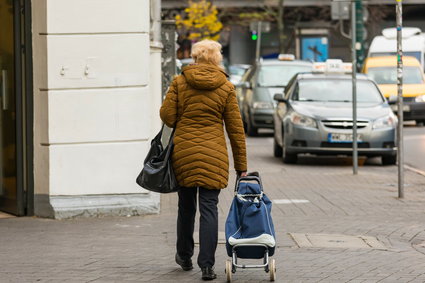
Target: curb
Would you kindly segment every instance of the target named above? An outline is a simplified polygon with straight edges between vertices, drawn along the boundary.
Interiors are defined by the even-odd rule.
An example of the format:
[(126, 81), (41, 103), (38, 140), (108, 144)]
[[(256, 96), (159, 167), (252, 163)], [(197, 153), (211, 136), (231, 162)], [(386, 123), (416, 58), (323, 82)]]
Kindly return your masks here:
[(420, 170), (408, 165), (404, 165), (404, 168), (418, 174), (424, 176), (425, 178), (425, 171)]

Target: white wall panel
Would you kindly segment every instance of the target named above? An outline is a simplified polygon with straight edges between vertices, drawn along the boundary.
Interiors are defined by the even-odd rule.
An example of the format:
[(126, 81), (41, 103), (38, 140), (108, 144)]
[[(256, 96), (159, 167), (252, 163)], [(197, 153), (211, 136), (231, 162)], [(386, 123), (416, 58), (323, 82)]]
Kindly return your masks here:
[(42, 0), (47, 2), (47, 29), (44, 33), (87, 33), (110, 32), (149, 32), (149, 0)]
[(121, 141), (147, 139), (150, 137), (151, 118), (150, 99), (147, 86), (139, 88), (99, 89), (72, 90), (52, 91), (44, 92), (40, 95), (48, 96), (49, 109), (48, 114), (49, 139), (44, 139), (43, 144), (60, 143), (96, 142), (115, 141)]
[(136, 178), (143, 166), (142, 164), (149, 146), (149, 142), (130, 142), (126, 143), (116, 143), (73, 145), (54, 145), (49, 147), (50, 151), (50, 195), (85, 195), (108, 194), (141, 193), (145, 191), (135, 183)]
[(147, 34), (107, 34), (103, 35), (75, 35), (69, 36), (57, 35), (47, 36), (48, 60), (48, 85), (40, 88), (61, 88), (117, 87), (124, 86), (134, 86), (147, 85), (149, 78), (149, 38)]

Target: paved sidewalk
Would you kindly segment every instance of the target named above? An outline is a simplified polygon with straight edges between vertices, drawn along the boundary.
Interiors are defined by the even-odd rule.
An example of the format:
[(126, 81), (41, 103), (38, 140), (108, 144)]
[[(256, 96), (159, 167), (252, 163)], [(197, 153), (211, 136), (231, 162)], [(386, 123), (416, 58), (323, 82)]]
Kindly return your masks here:
[[(411, 171), (406, 171), (405, 199), (397, 200), (397, 167), (375, 165), (373, 160), (360, 168), (359, 175), (353, 176), (347, 159), (325, 158), (302, 158), (298, 165), (284, 165), (281, 160), (272, 157), (272, 138), (268, 137), (248, 138), (249, 169), (261, 171), (265, 191), (271, 199), (281, 203), (273, 205), (273, 216), (277, 234), (278, 247), (276, 253), (278, 282), (425, 282), (425, 177)], [(200, 272), (198, 268), (186, 273), (179, 269), (174, 262), (175, 245), (176, 195), (164, 195), (162, 199), (161, 214), (141, 217), (58, 220), (31, 218), (16, 218), (0, 219), (0, 282), (200, 282)], [(234, 275), (234, 282), (267, 282), (269, 277), (263, 270), (238, 270)], [(233, 185), (221, 192), (220, 199), (220, 227), (224, 232), (224, 223), (232, 197)], [(225, 282), (224, 264), (227, 257), (224, 246), (220, 244), (217, 251), (216, 269), (218, 276), (217, 282)]]

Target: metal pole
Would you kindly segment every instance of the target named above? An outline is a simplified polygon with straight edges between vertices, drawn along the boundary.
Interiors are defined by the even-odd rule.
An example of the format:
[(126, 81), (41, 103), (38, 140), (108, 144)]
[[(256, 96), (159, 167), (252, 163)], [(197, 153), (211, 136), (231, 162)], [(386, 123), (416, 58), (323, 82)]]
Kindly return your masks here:
[(356, 81), (356, 71), (357, 73), (356, 67), (357, 63), (356, 62), (356, 5), (355, 1), (352, 1), (351, 14), (351, 21), (352, 27), (351, 31), (352, 43), (352, 99), (353, 133), (353, 174), (357, 176), (358, 170), (358, 154), (357, 133), (357, 104)]
[(258, 62), (260, 59), (261, 40), (262, 30), (262, 23), (260, 20), (258, 23), (258, 36), (256, 44), (256, 61)]
[(397, 4), (396, 8), (397, 18), (397, 87), (398, 91), (397, 95), (398, 111), (398, 129), (397, 133), (398, 149), (398, 198), (404, 198), (404, 160), (403, 133), (403, 97), (402, 93), (403, 87), (403, 72), (402, 49), (402, 0), (396, 0)]

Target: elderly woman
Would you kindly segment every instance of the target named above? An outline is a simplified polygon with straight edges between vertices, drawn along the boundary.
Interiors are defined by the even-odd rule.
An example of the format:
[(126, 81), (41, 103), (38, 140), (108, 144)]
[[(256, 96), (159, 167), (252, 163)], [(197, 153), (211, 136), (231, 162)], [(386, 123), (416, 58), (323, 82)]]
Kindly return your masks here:
[(202, 280), (212, 280), (217, 277), (214, 271), (215, 255), (218, 238), (218, 213), (217, 206), (220, 189), (226, 188), (228, 183), (229, 165), (223, 121), (231, 144), (235, 169), (238, 175), (246, 175), (247, 167), (245, 138), (243, 126), (233, 85), (227, 79), (227, 75), (220, 66), (222, 59), (220, 43), (209, 40), (203, 40), (193, 45), (191, 55), (195, 63), (183, 68), (182, 74), (176, 77), (172, 83), (160, 111), (161, 118), (166, 125), (176, 129), (174, 139), (175, 145), (172, 158), (173, 165), (176, 178), (181, 188), (178, 193), (177, 244), (176, 262), (186, 271), (193, 269), (192, 260), (194, 245), (193, 237), (195, 217), (197, 205), (197, 197), (199, 193), (200, 227), (199, 235), (200, 249), (197, 262), (202, 271)]

